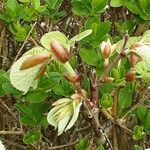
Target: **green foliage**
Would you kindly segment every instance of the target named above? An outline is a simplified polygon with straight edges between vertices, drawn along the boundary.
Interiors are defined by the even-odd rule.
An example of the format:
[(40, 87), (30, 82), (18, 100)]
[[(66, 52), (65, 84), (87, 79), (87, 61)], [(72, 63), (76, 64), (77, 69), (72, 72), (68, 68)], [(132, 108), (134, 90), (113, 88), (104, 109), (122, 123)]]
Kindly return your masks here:
[(109, 93), (105, 93), (100, 100), (100, 106), (101, 106), (106, 109), (112, 106), (113, 102), (113, 100), (110, 94)]
[(132, 102), (132, 93), (131, 88), (129, 83), (128, 85), (124, 87), (124, 88), (120, 90), (119, 95), (119, 106), (120, 110), (122, 110), (126, 109), (131, 106)]
[[(0, 97), (10, 95), (14, 97), (15, 108), (20, 112), (20, 122), (26, 127), (32, 130), (24, 135), (23, 142), (26, 144), (35, 144), (42, 140), (40, 131), (41, 127), (48, 127), (49, 130), (53, 130), (52, 126), (58, 130), (58, 136), (64, 133), (67, 138), (72, 134), (72, 130), (67, 131), (73, 127), (78, 119), (88, 118), (81, 122), (81, 128), (90, 120), (92, 130), (88, 131), (88, 138), (93, 136), (93, 129), (95, 132), (92, 147), (98, 150), (103, 150), (107, 149), (105, 145), (98, 145), (97, 139), (99, 124), (95, 127), (96, 123), (90, 115), (92, 111), (98, 122), (100, 118), (105, 121), (99, 122), (102, 128), (105, 135), (105, 129), (103, 130), (103, 126), (109, 122), (111, 128), (114, 122), (118, 127), (121, 126), (122, 130), (126, 129), (133, 133), (133, 140), (137, 141), (142, 139), (150, 133), (150, 111), (149, 106), (148, 87), (150, 83), (150, 31), (145, 28), (140, 28), (141, 24), (145, 23), (149, 26), (150, 16), (150, 0), (143, 0), (73, 0), (69, 1), (59, 0), (6, 0), (4, 3), (4, 9), (0, 10), (0, 30), (1, 28), (1, 20), (6, 28), (6, 37), (11, 33), (10, 40), (3, 41), (3, 33), (0, 32), (0, 48), (3, 56), (3, 43), (8, 45), (8, 50), (14, 53), (20, 49), (20, 42), (24, 42), (22, 50), (18, 60), (13, 63), (11, 67), (8, 71), (0, 70)], [(75, 150), (87, 150), (91, 147), (90, 142), (87, 138), (82, 138), (87, 134), (86, 130), (85, 133), (77, 134), (76, 137), (81, 140), (75, 146)], [(59, 54), (52, 49), (51, 42), (54, 40), (58, 41), (58, 45), (64, 48)], [(131, 82), (126, 81), (126, 73), (130, 70), (135, 70), (135, 79)], [(101, 43), (109, 40), (104, 47), (105, 54), (111, 51), (110, 57), (107, 60), (102, 54)], [(58, 58), (66, 52), (69, 55), (66, 63), (61, 62)], [(128, 123), (129, 119), (136, 120), (135, 127), (128, 127)], [(132, 54), (140, 59), (132, 66), (132, 61), (131, 54)], [(125, 42), (123, 37), (128, 29), (129, 37)], [(26, 41), (25, 40), (32, 28), (33, 24), (35, 25), (30, 35)], [(135, 150), (142, 150), (141, 146), (135, 145)], [(100, 117), (94, 112), (97, 108), (100, 113)], [(32, 48), (32, 44), (40, 45)], [(14, 51), (10, 47), (18, 48)], [(116, 103), (116, 98), (114, 94), (118, 95)], [(57, 138), (62, 142), (61, 137)], [(78, 128), (78, 124), (74, 128)], [(55, 49), (58, 46), (54, 45)], [(124, 49), (125, 51), (120, 54)], [(81, 110), (81, 116), (79, 115)], [(131, 138), (126, 139), (131, 140)]]
[(124, 5), (125, 6), (133, 13), (138, 15), (144, 20), (150, 20), (150, 15), (148, 9), (150, 5), (150, 1), (148, 0), (143, 0), (145, 1), (141, 0), (111, 0), (110, 5), (113, 7), (119, 7)]
[(139, 140), (143, 138), (145, 134), (144, 134), (143, 130), (143, 126), (139, 126), (137, 124), (134, 128), (133, 139), (135, 140)]
[(49, 107), (45, 102), (45, 104), (41, 102), (40, 103), (36, 103), (26, 104), (22, 102), (16, 104), (16, 108), (21, 112), (21, 120), (22, 124), (28, 125), (31, 126), (47, 126), (48, 124), (46, 118), (46, 116), (44, 115), (47, 111)]
[(84, 150), (88, 149), (88, 145), (89, 143), (87, 139), (85, 138), (84, 138), (80, 140), (78, 144), (76, 144), (75, 149), (76, 150)]
[(29, 132), (24, 136), (23, 141), (25, 144), (35, 144), (39, 141), (41, 137), (40, 133), (39, 133), (35, 131), (31, 131)]

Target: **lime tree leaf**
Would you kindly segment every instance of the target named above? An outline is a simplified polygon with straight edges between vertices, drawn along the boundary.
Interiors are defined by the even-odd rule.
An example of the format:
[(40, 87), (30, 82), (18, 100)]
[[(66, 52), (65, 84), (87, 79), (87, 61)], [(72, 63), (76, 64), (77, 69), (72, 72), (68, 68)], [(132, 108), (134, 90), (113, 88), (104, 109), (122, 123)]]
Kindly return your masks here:
[(87, 139), (84, 138), (80, 140), (78, 144), (75, 145), (75, 150), (87, 150), (88, 148), (89, 143)]
[(21, 67), (24, 61), (28, 59), (28, 58), (32, 56), (32, 52), (33, 54), (36, 50), (36, 54), (40, 54), (41, 52), (42, 50), (42, 52), (47, 54), (48, 56), (49, 54), (49, 52), (48, 51), (43, 49), (44, 48), (34, 48), (32, 49), (28, 52), (26, 53), (19, 59), (13, 64), (10, 70), (10, 81), (13, 86), (17, 89), (24, 92), (25, 94), (29, 89), (30, 87), (34, 87), (32, 86), (37, 84), (34, 83), (36, 82), (35, 79), (39, 72), (41, 68), (46, 62), (42, 63), (30, 68), (24, 70), (20, 70)]
[(65, 47), (68, 48), (67, 42), (68, 44), (68, 38), (62, 33), (58, 31), (51, 31), (53, 32), (46, 33), (46, 34), (42, 36), (41, 41), (42, 45), (47, 49), (50, 50), (51, 49), (50, 44), (53, 39), (57, 40), (57, 41)]
[(25, 136), (24, 135), (23, 142), (26, 144), (35, 144), (40, 140), (41, 136), (39, 132), (33, 131), (28, 132)]
[(97, 51), (96, 53), (95, 49), (91, 49), (81, 48), (79, 52), (79, 54), (83, 61), (84, 61), (88, 64), (94, 66), (96, 66), (100, 60), (100, 58), (98, 56)]
[(88, 30), (87, 30), (83, 32), (80, 33), (69, 40), (69, 43), (70, 47), (73, 47), (76, 41), (77, 42), (81, 40), (86, 37), (92, 33), (92, 30), (90, 29)]
[(72, 117), (70, 121), (65, 130), (65, 131), (71, 128), (75, 123), (78, 117), (81, 105), (82, 105), (82, 102), (79, 102), (79, 103), (75, 101), (73, 101), (73, 106), (74, 112)]
[(41, 90), (35, 90), (31, 91), (26, 94), (26, 98), (29, 102), (33, 103), (37, 103), (42, 101), (46, 98), (47, 94), (47, 93)]
[(124, 5), (124, 0), (111, 0), (110, 5), (113, 7), (119, 7), (123, 5)]

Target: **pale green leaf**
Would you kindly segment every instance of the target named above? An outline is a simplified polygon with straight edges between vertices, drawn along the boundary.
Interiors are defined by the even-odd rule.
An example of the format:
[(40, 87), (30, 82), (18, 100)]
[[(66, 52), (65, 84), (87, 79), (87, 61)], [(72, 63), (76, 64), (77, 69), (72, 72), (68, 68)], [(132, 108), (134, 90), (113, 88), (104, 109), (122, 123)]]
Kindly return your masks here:
[(88, 30), (87, 30), (83, 32), (80, 33), (69, 40), (69, 43), (70, 47), (73, 47), (75, 43), (75, 42), (79, 41), (88, 36), (92, 33), (92, 30), (90, 29)]
[(73, 103), (74, 112), (72, 117), (68, 125), (65, 130), (65, 131), (69, 129), (73, 126), (77, 119), (79, 114), (80, 108), (82, 104), (82, 102), (79, 102), (79, 103), (74, 100)]
[(72, 112), (69, 112), (65, 117), (58, 122), (58, 136), (62, 134), (64, 131), (68, 123), (71, 118), (72, 114)]
[(119, 7), (123, 5), (124, 5), (124, 0), (111, 0), (110, 5), (113, 7)]
[(141, 42), (145, 44), (150, 45), (150, 30), (147, 30), (143, 35), (140, 41)]
[(68, 38), (62, 33), (58, 31), (51, 31), (53, 32), (46, 33), (46, 34), (42, 36), (41, 41), (42, 44), (45, 48), (50, 50), (51, 49), (50, 44), (53, 39), (57, 40), (57, 41), (65, 47), (68, 48), (67, 42), (68, 44)]
[(12, 66), (11, 70), (10, 71), (10, 80), (12, 85), (17, 89), (24, 92), (25, 93), (27, 92), (32, 85), (36, 76), (38, 73), (43, 64), (40, 64), (34, 67), (29, 68), (24, 70), (20, 70), (20, 68), (22, 64), (26, 59), (30, 57), (31, 56), (24, 56), (22, 57), (15, 62)]
[(66, 103), (63, 104), (58, 106), (57, 106), (51, 109), (47, 116), (47, 119), (48, 123), (56, 128), (58, 127), (58, 125), (57, 118), (54, 117), (57, 112), (57, 111), (66, 106)]
[(10, 80), (12, 85), (17, 89), (24, 92), (25, 93), (30, 89), (28, 88), (33, 87), (35, 88), (37, 84), (37, 81), (34, 80), (42, 66), (43, 66), (44, 63), (39, 64), (35, 66), (24, 70), (20, 70), (20, 68), (22, 64), (26, 59), (35, 54), (45, 53), (45, 54), (49, 55), (50, 53), (49, 51), (45, 50), (44, 49), (39, 47), (36, 47), (32, 49), (27, 52), (19, 59), (13, 64), (10, 70)]

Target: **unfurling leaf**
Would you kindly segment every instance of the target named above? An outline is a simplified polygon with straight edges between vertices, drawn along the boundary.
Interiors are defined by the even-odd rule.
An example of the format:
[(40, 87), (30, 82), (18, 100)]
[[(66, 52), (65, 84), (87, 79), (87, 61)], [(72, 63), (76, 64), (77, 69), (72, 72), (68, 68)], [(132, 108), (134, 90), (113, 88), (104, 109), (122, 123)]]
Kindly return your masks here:
[(48, 123), (55, 127), (56, 128), (58, 128), (58, 135), (60, 135), (65, 131), (69, 129), (73, 126), (77, 119), (79, 114), (80, 108), (82, 104), (82, 102), (77, 99), (68, 98), (64, 98), (62, 99), (61, 99), (57, 101), (53, 104), (54, 108), (53, 107), (49, 113), (48, 113), (47, 117)]
[[(37, 83), (38, 82), (34, 79), (37, 79), (39, 75), (39, 72), (41, 72), (41, 68), (46, 65), (46, 61), (43, 62), (36, 65), (33, 65), (34, 64), (36, 63), (31, 63), (30, 65), (32, 64), (33, 67), (28, 68), (27, 66), (26, 64), (25, 68), (27, 67), (27, 69), (21, 70), (20, 69), (23, 63), (30, 58), (31, 58), (31, 56), (43, 54), (45, 56), (47, 55), (46, 59), (47, 58), (50, 56), (50, 52), (44, 49), (39, 47), (35, 47), (27, 52), (13, 64), (10, 70), (10, 80), (12, 85), (17, 89), (24, 92), (25, 94), (29, 89), (31, 87), (36, 87)], [(47, 60), (49, 60), (48, 58)], [(24, 66), (22, 67), (24, 68)]]

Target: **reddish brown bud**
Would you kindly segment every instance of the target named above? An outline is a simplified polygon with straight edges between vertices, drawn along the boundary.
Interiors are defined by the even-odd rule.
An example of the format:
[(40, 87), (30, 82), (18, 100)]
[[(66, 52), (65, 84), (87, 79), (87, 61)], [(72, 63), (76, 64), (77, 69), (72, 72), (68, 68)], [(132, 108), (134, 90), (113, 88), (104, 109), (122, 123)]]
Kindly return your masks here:
[(111, 83), (114, 79), (115, 78), (109, 77), (104, 77), (103, 80), (104, 83)]
[(26, 59), (22, 64), (20, 68), (20, 70), (24, 70), (35, 66), (42, 63), (47, 62), (50, 58), (50, 56), (46, 55), (35, 55), (33, 56), (32, 56)]
[(62, 63), (66, 63), (69, 59), (70, 58), (70, 54), (68, 50), (57, 41), (56, 40), (52, 40), (50, 44), (51, 48), (52, 51), (54, 55), (57, 59), (59, 61)]
[(108, 44), (107, 43), (103, 49), (101, 47), (101, 51), (103, 58), (109, 58), (109, 57), (111, 53), (111, 46)]
[(38, 79), (42, 76), (43, 76), (46, 70), (47, 66), (48, 65), (43, 65), (45, 66), (42, 66), (35, 78), (34, 80)]
[(72, 76), (67, 73), (64, 74), (65, 79), (73, 83), (75, 83), (79, 81), (80, 81), (80, 77), (77, 73), (75, 76)]
[(133, 67), (140, 61), (139, 56), (135, 55), (137, 54), (131, 53), (130, 56), (130, 62), (132, 67)]
[(130, 82), (134, 80), (135, 80), (135, 74), (136, 74), (134, 70), (131, 70), (127, 72), (125, 76), (125, 80), (128, 82)]

